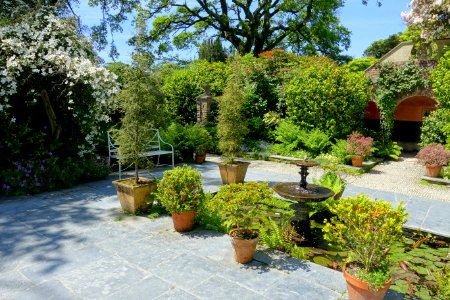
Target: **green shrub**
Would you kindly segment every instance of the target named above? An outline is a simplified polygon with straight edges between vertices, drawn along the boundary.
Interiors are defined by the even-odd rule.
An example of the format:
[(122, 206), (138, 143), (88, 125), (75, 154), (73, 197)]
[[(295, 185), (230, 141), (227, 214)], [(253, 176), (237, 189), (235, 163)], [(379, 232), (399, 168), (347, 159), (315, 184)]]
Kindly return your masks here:
[(161, 131), (161, 136), (163, 140), (174, 146), (174, 151), (176, 162), (189, 162), (193, 160), (193, 155), (195, 151), (206, 153), (206, 152), (213, 147), (213, 141), (211, 136), (206, 128), (204, 128), (197, 124), (184, 126), (174, 122), (166, 129)]
[(375, 64), (378, 60), (378, 59), (372, 56), (367, 56), (369, 57), (355, 58), (343, 66), (347, 68), (352, 72), (363, 72), (370, 67)]
[(450, 51), (447, 51), (439, 60), (437, 67), (431, 72), (430, 78), (434, 94), (439, 101), (439, 108), (445, 108), (450, 109)]
[(166, 75), (163, 79), (164, 82), (162, 90), (166, 96), (169, 109), (171, 113), (171, 119), (179, 122), (185, 125), (195, 123), (196, 119), (196, 98), (204, 92), (204, 87), (206, 84), (210, 85), (210, 91), (213, 96), (217, 96), (222, 95), (229, 72), (228, 66), (226, 64), (219, 62), (210, 63), (203, 60), (199, 60), (191, 63), (186, 68), (176, 69)]
[(301, 141), (303, 140), (302, 136), (306, 133), (300, 129), (300, 127), (294, 124), (290, 121), (286, 119), (280, 121), (273, 134), (276, 141), (282, 143), (279, 150), (284, 149), (282, 152), (292, 152), (299, 149), (301, 146)]
[(165, 171), (162, 179), (158, 182), (155, 196), (168, 211), (173, 212), (180, 212), (197, 211), (201, 203), (204, 196), (202, 185), (202, 180), (200, 171), (189, 166), (185, 165), (182, 167), (176, 167), (172, 170)]
[(328, 58), (322, 57), (305, 58), (301, 66), (293, 70), (292, 79), (289, 80), (284, 87), (284, 96), (287, 107), (287, 116), (296, 124), (307, 130), (311, 130), (315, 128), (319, 129), (326, 133), (330, 138), (342, 138), (346, 136), (354, 130), (361, 128), (365, 109), (369, 100), (369, 89), (367, 80), (364, 75), (357, 73), (352, 73), (347, 69), (339, 66)]
[(438, 272), (437, 272), (432, 276), (435, 278), (436, 282), (436, 286), (437, 294), (436, 296), (438, 300), (450, 299), (450, 266), (445, 266), (443, 269)]
[(316, 156), (326, 151), (326, 150), (331, 144), (328, 135), (318, 129), (316, 129), (309, 131), (302, 130), (290, 120), (285, 119), (280, 121), (273, 134), (275, 140), (281, 143), (272, 146), (272, 151), (284, 155), (292, 155), (297, 152), (296, 154), (306, 152), (310, 156)]
[(290, 203), (273, 196), (273, 191), (269, 188), (267, 183), (247, 182), (246, 183), (232, 184), (221, 186), (219, 190), (215, 196), (208, 199), (203, 203), (202, 208), (199, 212), (199, 222), (203, 225), (209, 228), (223, 232), (227, 232), (232, 228), (236, 226), (243, 226), (248, 228), (257, 229), (269, 227), (269, 217), (289, 218), (293, 215), (293, 211), (290, 207)]
[(179, 123), (173, 122), (165, 129), (160, 132), (162, 139), (168, 143), (173, 145), (174, 149), (175, 162), (184, 162), (192, 160), (193, 150), (190, 146), (190, 143), (188, 137), (186, 127)]
[(332, 190), (335, 194), (339, 194), (340, 192), (344, 191), (346, 185), (346, 181), (341, 179), (337, 173), (329, 171), (327, 172), (321, 176), (319, 180), (315, 179), (313, 179), (313, 183), (316, 184), (323, 186)]
[(302, 143), (303, 148), (310, 152), (312, 156), (316, 156), (322, 153), (326, 152), (326, 150), (331, 144), (330, 140), (328, 135), (319, 129), (315, 129), (305, 134), (301, 135)]
[(383, 143), (379, 141), (375, 141), (374, 143), (373, 152), (373, 156), (381, 158), (386, 159), (398, 160), (400, 156), (403, 149), (402, 147), (397, 144), (397, 142), (392, 141), (386, 142), (388, 143)]
[(441, 171), (441, 172), (440, 176), (445, 179), (450, 180), (450, 166), (444, 166)]
[(402, 225), (407, 219), (407, 215), (404, 208), (401, 203), (395, 208), (388, 202), (377, 200), (373, 200), (362, 194), (352, 197), (343, 198), (330, 207), (330, 211), (335, 215), (331, 220), (327, 221), (323, 230), (325, 240), (342, 249), (347, 249), (349, 252), (346, 263), (359, 263), (359, 269), (356, 274), (351, 274), (369, 283), (372, 288), (377, 289), (381, 287), (390, 277), (390, 273), (387, 267), (387, 261), (386, 248), (390, 247), (402, 237)]
[(191, 150), (192, 148), (194, 152), (198, 154), (204, 154), (211, 149), (213, 145), (212, 142), (212, 138), (208, 130), (201, 126), (197, 124), (187, 127), (186, 132), (187, 137), (188, 141), (188, 145)]
[(330, 153), (331, 154), (337, 158), (338, 158), (339, 162), (339, 163), (343, 163), (345, 164), (349, 161), (350, 157), (347, 150), (347, 146), (348, 144), (346, 140), (344, 140), (338, 139), (340, 140), (336, 140), (335, 144), (332, 145)]
[(450, 144), (450, 128), (448, 124), (450, 124), (450, 109), (440, 108), (430, 113), (430, 115), (424, 118), (421, 128), (420, 142), (419, 146), (423, 147), (427, 145), (435, 143), (446, 144)]

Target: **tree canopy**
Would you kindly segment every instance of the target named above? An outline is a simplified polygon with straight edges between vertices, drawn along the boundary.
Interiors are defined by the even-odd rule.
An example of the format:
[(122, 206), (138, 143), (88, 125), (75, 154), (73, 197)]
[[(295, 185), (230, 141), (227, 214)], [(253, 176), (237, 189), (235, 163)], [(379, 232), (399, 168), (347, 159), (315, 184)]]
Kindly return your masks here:
[[(121, 24), (133, 11), (141, 9), (141, 5), (147, 7), (148, 19), (153, 21), (153, 27), (148, 34), (148, 42), (158, 46), (158, 50), (162, 51), (170, 49), (172, 44), (177, 48), (184, 48), (193, 42), (208, 38), (218, 37), (231, 43), (239, 54), (251, 53), (256, 54), (277, 48), (282, 48), (291, 50), (298, 54), (312, 55), (317, 54), (327, 55), (335, 59), (341, 60), (340, 51), (348, 48), (350, 42), (348, 30), (340, 24), (336, 11), (344, 5), (344, 0), (205, 0), (149, 0), (145, 1), (135, 0), (89, 0), (89, 5), (100, 7), (102, 14), (97, 25), (91, 28), (90, 34), (97, 49), (102, 50), (108, 43), (108, 34), (122, 31)], [(13, 22), (27, 13), (38, 11), (41, 7), (52, 8), (61, 16), (71, 16), (76, 18), (81, 26), (81, 18), (74, 11), (80, 0), (3, 0), (0, 9), (0, 23)], [(115, 58), (118, 54), (114, 45), (114, 38), (112, 34), (110, 55)], [(381, 0), (371, 0), (379, 5), (381, 5)], [(361, 0), (366, 5), (370, 0)]]
[(257, 1), (249, 0), (245, 1), (235, 0), (196, 0), (187, 2), (183, 0), (162, 1), (158, 0), (150, 0), (148, 6), (150, 18), (154, 16), (153, 27), (149, 34), (150, 41), (159, 43), (159, 50), (167, 50), (171, 42), (178, 48), (185, 48), (203, 36), (208, 35), (219, 36), (233, 45), (239, 54), (252, 53), (256, 55), (262, 52), (276, 48), (291, 48), (294, 52), (304, 54), (321, 54), (328, 55), (334, 58), (338, 55), (342, 48), (346, 49), (349, 45), (349, 31), (341, 25), (336, 14), (337, 10), (344, 5), (342, 0), (263, 0)]
[(376, 58), (380, 58), (387, 53), (401, 42), (400, 39), (400, 33), (395, 34), (391, 35), (388, 38), (375, 41), (364, 51), (363, 55), (366, 56), (372, 56)]

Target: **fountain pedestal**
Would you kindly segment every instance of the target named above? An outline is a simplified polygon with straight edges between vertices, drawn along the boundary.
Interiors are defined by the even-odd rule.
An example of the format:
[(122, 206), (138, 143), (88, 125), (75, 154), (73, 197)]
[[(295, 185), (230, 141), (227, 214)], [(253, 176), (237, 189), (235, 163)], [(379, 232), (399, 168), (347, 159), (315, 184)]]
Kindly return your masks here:
[(317, 166), (318, 163), (310, 161), (304, 160), (302, 161), (295, 161), (294, 164), (300, 167), (300, 173), (301, 178), (300, 182), (284, 182), (276, 184), (272, 187), (275, 192), (283, 198), (295, 201), (291, 206), (296, 212), (295, 216), (292, 222), (299, 234), (307, 240), (310, 240), (311, 235), (310, 226), (309, 211), (308, 202), (320, 202), (334, 195), (333, 191), (325, 187), (313, 184), (307, 184), (308, 167)]

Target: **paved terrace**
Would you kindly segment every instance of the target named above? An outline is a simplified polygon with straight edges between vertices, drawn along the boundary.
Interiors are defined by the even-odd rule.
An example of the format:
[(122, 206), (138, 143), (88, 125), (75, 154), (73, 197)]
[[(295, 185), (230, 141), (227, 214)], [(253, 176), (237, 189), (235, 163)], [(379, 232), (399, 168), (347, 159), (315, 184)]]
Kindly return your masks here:
[[(170, 216), (156, 219), (123, 215), (112, 182), (117, 176), (112, 176), (107, 180), (84, 184), (70, 189), (30, 196), (0, 198), (0, 299), (214, 299), (346, 299), (346, 286), (341, 273), (308, 262), (292, 258), (281, 253), (259, 248), (254, 261), (246, 266), (234, 262), (232, 249), (227, 235), (197, 228), (193, 232), (182, 234), (174, 232)], [(404, 199), (410, 217), (406, 227), (418, 228), (450, 237), (450, 203), (354, 187), (350, 185), (346, 188), (344, 196), (363, 192), (395, 203)], [(267, 181), (271, 184), (282, 181), (297, 181), (298, 177), (249, 168), (246, 180)], [(202, 171), (206, 190), (213, 191), (221, 184), (216, 163), (209, 162), (197, 167)], [(403, 295), (390, 291), (385, 299), (403, 299)], [(156, 169), (153, 174), (160, 177), (164, 169)]]

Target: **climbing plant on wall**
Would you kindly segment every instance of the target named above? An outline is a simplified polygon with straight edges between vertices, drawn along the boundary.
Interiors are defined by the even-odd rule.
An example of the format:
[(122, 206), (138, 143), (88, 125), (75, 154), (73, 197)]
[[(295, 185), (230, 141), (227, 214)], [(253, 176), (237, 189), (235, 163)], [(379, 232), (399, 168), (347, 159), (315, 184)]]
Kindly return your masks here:
[(376, 87), (376, 101), (377, 105), (380, 110), (380, 118), (383, 142), (384, 143), (389, 142), (391, 137), (394, 123), (394, 112), (397, 105), (397, 99), (403, 95), (410, 93), (427, 86), (428, 84), (427, 75), (427, 69), (418, 65), (412, 61), (410, 61), (405, 64), (400, 66), (393, 64), (382, 64), (380, 68), (380, 73), (378, 78), (375, 83)]

